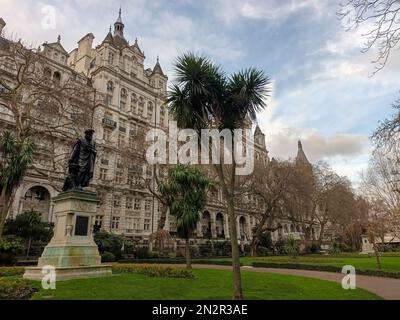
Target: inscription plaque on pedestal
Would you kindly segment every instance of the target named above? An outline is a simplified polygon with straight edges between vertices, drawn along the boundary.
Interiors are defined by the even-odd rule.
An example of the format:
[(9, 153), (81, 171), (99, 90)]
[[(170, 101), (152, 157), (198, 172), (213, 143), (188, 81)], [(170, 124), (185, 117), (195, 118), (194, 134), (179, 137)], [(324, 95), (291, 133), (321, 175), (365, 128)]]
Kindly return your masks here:
[(86, 236), (88, 235), (89, 217), (85, 216), (76, 216), (75, 231), (75, 236)]

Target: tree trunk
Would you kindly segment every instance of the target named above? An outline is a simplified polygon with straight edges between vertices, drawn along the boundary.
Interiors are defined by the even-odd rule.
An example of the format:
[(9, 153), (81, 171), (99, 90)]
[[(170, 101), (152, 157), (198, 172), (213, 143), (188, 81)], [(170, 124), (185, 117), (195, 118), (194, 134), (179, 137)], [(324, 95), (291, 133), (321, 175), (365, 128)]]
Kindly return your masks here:
[(377, 263), (378, 270), (381, 270), (382, 269), (381, 264), (379, 253), (377, 249), (377, 247), (375, 243), (373, 243), (373, 248), (375, 255)]
[(251, 245), (251, 255), (252, 257), (256, 257), (257, 256), (258, 242), (256, 238), (254, 237), (253, 237)]
[(219, 179), (227, 204), (227, 210), (229, 225), (229, 229), (231, 245), (232, 257), (233, 281), (233, 300), (243, 300), (243, 296), (241, 279), (240, 260), (240, 256), (237, 233), (236, 217), (235, 212), (234, 201), (235, 179), (235, 169), (236, 167), (234, 163), (231, 168), (231, 175), (229, 183), (229, 189), (226, 182), (224, 174), (222, 164), (214, 166), (219, 177)]
[(318, 245), (321, 246), (324, 232), (325, 227), (325, 223), (322, 223), (321, 221), (320, 227), (321, 225), (320, 232), (318, 238)]
[(166, 206), (163, 205), (163, 207), (161, 211), (158, 223), (158, 230), (162, 230), (164, 229), (167, 215), (167, 211)]
[(228, 200), (228, 214), (229, 218), (230, 234), (232, 254), (233, 281), (233, 300), (243, 300), (242, 285), (241, 281), (240, 258), (240, 253), (239, 249), (237, 232), (236, 217), (234, 207), (234, 202), (232, 198)]
[(5, 195), (4, 191), (0, 198), (0, 239), (2, 238), (4, 230), (4, 226), (7, 218), (7, 215), (10, 209), (11, 205), (11, 201), (12, 197), (10, 196)]
[(28, 242), (26, 256), (27, 260), (29, 257), (30, 252), (32, 241), (32, 237), (30, 236), (28, 240)]
[(369, 239), (372, 244), (375, 256), (377, 263), (378, 270), (381, 270), (381, 263), (378, 249), (375, 242), (375, 235), (371, 232), (370, 231)]
[(186, 268), (188, 269), (192, 269), (191, 262), (190, 246), (190, 242), (188, 238), (186, 240), (185, 254), (186, 258)]

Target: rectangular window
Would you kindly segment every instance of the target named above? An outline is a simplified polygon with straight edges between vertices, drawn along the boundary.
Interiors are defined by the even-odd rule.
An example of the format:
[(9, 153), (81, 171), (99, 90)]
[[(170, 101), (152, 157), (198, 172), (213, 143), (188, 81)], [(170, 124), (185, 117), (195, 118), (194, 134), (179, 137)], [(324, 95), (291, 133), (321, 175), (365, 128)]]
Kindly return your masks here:
[(121, 134), (120, 134), (118, 136), (118, 145), (119, 147), (123, 147), (125, 143), (125, 135)]
[(113, 198), (113, 207), (116, 208), (120, 208), (121, 206), (121, 196), (117, 195), (116, 194)]
[(127, 229), (131, 232), (140, 232), (140, 219), (138, 218), (128, 218), (126, 224), (126, 229)]
[(111, 226), (113, 230), (119, 229), (120, 217), (113, 217), (112, 220), (112, 226)]
[(102, 227), (103, 221), (103, 216), (101, 215), (96, 215), (95, 222), (95, 226), (99, 229), (103, 228)]
[(123, 172), (121, 171), (117, 171), (116, 174), (115, 180), (117, 184), (122, 184), (123, 180)]
[(150, 229), (150, 221), (152, 220), (148, 219), (145, 219), (144, 222), (144, 231), (149, 231)]
[(107, 179), (107, 175), (108, 169), (104, 168), (100, 168), (100, 180), (105, 180)]
[(126, 102), (125, 101), (121, 101), (120, 104), (120, 109), (121, 111), (125, 111), (126, 109)]
[(134, 218), (133, 221), (133, 229), (136, 231), (140, 231), (140, 219), (138, 218)]
[(112, 131), (107, 129), (104, 129), (103, 132), (103, 140), (107, 141), (105, 142), (110, 142), (112, 138)]
[(133, 207), (133, 198), (129, 197), (127, 197), (126, 200), (126, 209), (131, 210)]
[(145, 211), (147, 212), (151, 211), (151, 209), (152, 201), (150, 200), (146, 200), (145, 203)]
[(135, 198), (134, 201), (134, 210), (136, 211), (140, 211), (141, 209), (141, 200), (139, 198)]

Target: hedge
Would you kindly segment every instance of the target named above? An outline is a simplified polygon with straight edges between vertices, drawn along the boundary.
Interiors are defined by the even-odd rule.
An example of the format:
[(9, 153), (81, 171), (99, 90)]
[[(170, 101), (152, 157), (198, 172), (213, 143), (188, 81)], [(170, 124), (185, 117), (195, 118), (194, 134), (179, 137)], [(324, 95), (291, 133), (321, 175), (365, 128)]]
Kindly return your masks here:
[[(327, 265), (304, 264), (298, 263), (277, 263), (253, 262), (252, 266), (256, 268), (268, 268), (295, 269), (317, 271), (342, 273), (342, 267)], [(395, 272), (379, 270), (363, 269), (356, 269), (356, 274), (361, 275), (380, 277), (400, 279), (400, 272)]]
[[(142, 264), (184, 264), (187, 262), (183, 259), (172, 259), (166, 258), (164, 259), (129, 259), (119, 260), (118, 263), (125, 264), (125, 263)], [(216, 265), (229, 266), (233, 265), (231, 261), (226, 261), (220, 260), (222, 261), (203, 259), (192, 259), (192, 264), (203, 264)]]
[(112, 268), (113, 273), (117, 274), (120, 273), (128, 273), (143, 274), (152, 277), (176, 278), (180, 278), (193, 279), (194, 275), (191, 270), (180, 268), (175, 268), (163, 266), (152, 264), (144, 264), (140, 265), (130, 264), (119, 264), (117, 265), (113, 265)]
[(0, 267), (0, 277), (15, 276), (19, 275), (23, 275), (25, 270), (23, 267)]

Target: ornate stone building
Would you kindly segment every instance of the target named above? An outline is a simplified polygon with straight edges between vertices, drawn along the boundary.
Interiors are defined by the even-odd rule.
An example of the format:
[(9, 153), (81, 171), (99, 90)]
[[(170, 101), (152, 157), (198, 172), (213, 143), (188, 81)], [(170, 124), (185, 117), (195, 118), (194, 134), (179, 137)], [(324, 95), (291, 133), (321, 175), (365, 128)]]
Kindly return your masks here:
[[(101, 43), (94, 48), (94, 35), (90, 33), (82, 37), (78, 42), (78, 47), (69, 53), (64, 49), (60, 36), (55, 43), (45, 43), (40, 53), (45, 56), (48, 62), (49, 76), (54, 81), (63, 81), (66, 74), (74, 74), (77, 80), (92, 86), (98, 94), (99, 99), (93, 124), (99, 151), (94, 178), (92, 185), (101, 195), (101, 203), (95, 223), (104, 230), (136, 239), (145, 246), (148, 242), (149, 235), (157, 230), (157, 224), (160, 210), (158, 202), (147, 190), (140, 188), (136, 177), (138, 172), (146, 179), (152, 179), (152, 168), (138, 161), (137, 165), (126, 167), (121, 160), (121, 149), (126, 146), (135, 148), (137, 132), (143, 129), (155, 128), (168, 129), (169, 115), (165, 103), (168, 77), (164, 74), (158, 58), (154, 68), (145, 68), (145, 55), (140, 47), (137, 38), (131, 45), (125, 37), (124, 32), (125, 27), (120, 11), (113, 30), (110, 29)], [(63, 176), (51, 181), (30, 171), (17, 191), (11, 214), (13, 216), (31, 208), (40, 211), (44, 220), (53, 220), (51, 199), (61, 191)], [(215, 192), (210, 199), (197, 230), (197, 238), (221, 240), (229, 238), (227, 217), (224, 211), (222, 192)], [(237, 222), (239, 238), (242, 243), (248, 243), (251, 239), (251, 231), (256, 222), (253, 216), (257, 199), (248, 198), (238, 212)], [(268, 152), (266, 147), (265, 136), (257, 125), (254, 135), (256, 161), (269, 162)], [(287, 221), (280, 221), (283, 227), (272, 234), (274, 240), (289, 234), (296, 234), (300, 239), (301, 233), (294, 223)], [(4, 109), (0, 109), (0, 129), (12, 125), (13, 121)], [(173, 218), (167, 217), (166, 229), (174, 233), (175, 225)], [(308, 162), (300, 144), (298, 159)], [(0, 18), (0, 33), (5, 24)], [(64, 150), (68, 150), (70, 145), (66, 144)], [(6, 41), (3, 37), (0, 41)]]

